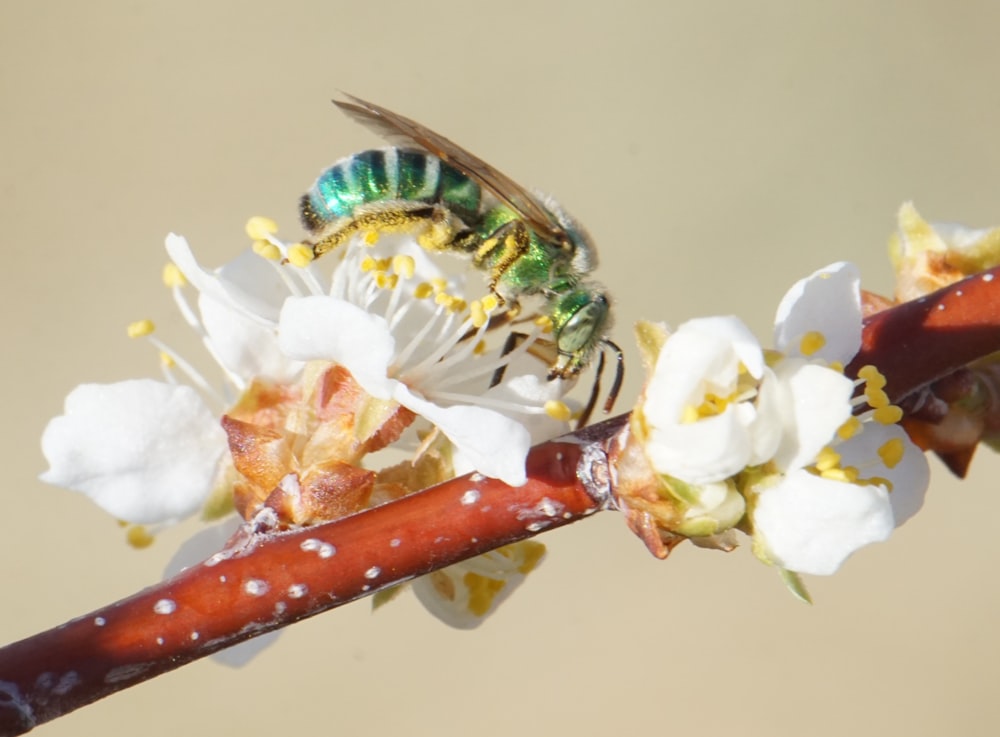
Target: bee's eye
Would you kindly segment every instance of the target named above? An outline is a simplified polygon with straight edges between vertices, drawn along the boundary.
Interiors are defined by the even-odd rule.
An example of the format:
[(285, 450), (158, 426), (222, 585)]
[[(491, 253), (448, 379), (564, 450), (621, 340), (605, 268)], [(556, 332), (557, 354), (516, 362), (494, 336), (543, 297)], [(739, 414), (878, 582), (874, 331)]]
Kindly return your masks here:
[(579, 307), (569, 318), (558, 332), (557, 341), (558, 351), (562, 354), (576, 354), (588, 351), (600, 336), (607, 317), (609, 308), (607, 300), (603, 295), (596, 295), (593, 299)]

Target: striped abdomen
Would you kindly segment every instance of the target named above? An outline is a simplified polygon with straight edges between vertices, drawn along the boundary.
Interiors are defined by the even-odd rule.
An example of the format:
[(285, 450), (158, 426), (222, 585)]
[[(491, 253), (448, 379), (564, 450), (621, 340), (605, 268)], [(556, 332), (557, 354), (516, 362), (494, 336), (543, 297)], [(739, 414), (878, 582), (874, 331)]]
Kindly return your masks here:
[(304, 228), (315, 234), (338, 220), (354, 217), (358, 208), (366, 204), (398, 201), (440, 204), (469, 225), (479, 218), (482, 195), (479, 185), (451, 166), (432, 155), (418, 150), (386, 148), (365, 151), (340, 160), (321, 173), (317, 180), (300, 201), (300, 214)]

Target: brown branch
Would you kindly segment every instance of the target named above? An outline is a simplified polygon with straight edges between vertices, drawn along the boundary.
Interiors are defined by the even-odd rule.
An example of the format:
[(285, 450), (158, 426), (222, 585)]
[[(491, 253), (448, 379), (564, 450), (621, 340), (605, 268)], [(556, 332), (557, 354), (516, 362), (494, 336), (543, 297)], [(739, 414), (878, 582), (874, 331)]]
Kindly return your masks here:
[(969, 277), (922, 298), (901, 304), (866, 318), (861, 349), (847, 368), (847, 374), (853, 376), (865, 364), (874, 364), (888, 379), (886, 390), (892, 400), (896, 401), (925, 385), (1000, 349), (1000, 267)]
[(20, 734), (84, 705), (232, 645), (368, 595), (376, 591), (501, 546), (580, 519), (605, 507), (610, 499), (609, 472), (604, 444), (625, 425), (622, 417), (586, 429), (568, 442), (553, 441), (533, 449), (528, 459), (529, 482), (518, 489), (478, 475), (465, 476), (382, 506), (330, 523), (283, 533), (252, 533), (240, 544), (136, 595), (29, 638), (0, 649), (0, 735)]

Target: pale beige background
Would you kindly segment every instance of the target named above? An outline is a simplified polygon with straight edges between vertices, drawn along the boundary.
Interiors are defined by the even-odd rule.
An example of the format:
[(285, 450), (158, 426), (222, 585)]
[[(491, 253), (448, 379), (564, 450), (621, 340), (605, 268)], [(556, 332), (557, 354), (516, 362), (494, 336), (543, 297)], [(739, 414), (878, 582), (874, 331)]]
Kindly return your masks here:
[[(179, 325), (159, 284), (163, 236), (172, 229), (187, 234), (206, 263), (219, 263), (244, 245), (242, 222), (253, 213), (272, 214), (294, 238), (296, 197), (331, 160), (377, 142), (333, 110), (328, 99), (342, 88), (406, 113), (450, 135), (517, 178), (554, 192), (591, 227), (604, 256), (600, 275), (617, 296), (619, 341), (640, 315), (677, 322), (698, 314), (737, 312), (765, 337), (777, 300), (792, 280), (835, 259), (857, 260), (871, 289), (889, 289), (884, 243), (899, 203), (912, 197), (928, 217), (983, 225), (999, 222), (997, 39), (1000, 11), (995, 3), (608, 2), (604, 3), (262, 2), (78, 2), (2, 4), (0, 189), (4, 216), (2, 426), (6, 479), (0, 534), (3, 569), (0, 641), (15, 640), (153, 583), (188, 528), (167, 534), (145, 553), (126, 549), (113, 521), (78, 495), (42, 486), (38, 436), (75, 382), (154, 374), (155, 355), (122, 335), (127, 320), (152, 315), (178, 343)], [(999, 720), (1000, 588), (996, 573), (997, 461), (984, 452), (963, 485), (939, 468), (925, 511), (891, 542), (859, 553), (836, 578), (810, 581), (817, 605), (800, 606), (746, 550), (727, 556), (682, 547), (669, 562), (653, 561), (611, 513), (545, 537), (551, 557), (520, 593), (477, 632), (452, 632), (425, 614), (410, 596), (373, 616), (364, 602), (296, 626), (249, 667), (235, 672), (204, 661), (82, 710), (43, 729), (44, 734), (259, 734), (574, 735), (718, 733), (752, 735), (994, 735)], [(636, 393), (638, 372), (634, 352), (626, 395)]]

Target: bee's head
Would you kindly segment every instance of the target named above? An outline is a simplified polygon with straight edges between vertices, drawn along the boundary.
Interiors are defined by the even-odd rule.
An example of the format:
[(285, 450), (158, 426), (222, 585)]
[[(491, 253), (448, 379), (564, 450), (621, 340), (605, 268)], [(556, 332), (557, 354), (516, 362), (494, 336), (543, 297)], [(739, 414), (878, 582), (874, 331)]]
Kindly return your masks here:
[(550, 373), (550, 378), (568, 378), (574, 376), (589, 363), (595, 348), (602, 340), (609, 325), (610, 311), (609, 301), (603, 290), (591, 283), (584, 282), (565, 292), (561, 292), (550, 301), (550, 317), (553, 323), (553, 339), (559, 355)]

